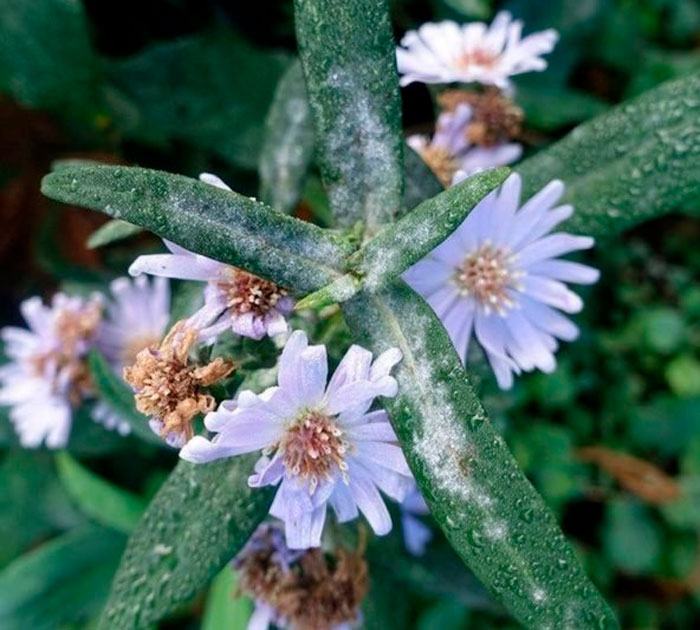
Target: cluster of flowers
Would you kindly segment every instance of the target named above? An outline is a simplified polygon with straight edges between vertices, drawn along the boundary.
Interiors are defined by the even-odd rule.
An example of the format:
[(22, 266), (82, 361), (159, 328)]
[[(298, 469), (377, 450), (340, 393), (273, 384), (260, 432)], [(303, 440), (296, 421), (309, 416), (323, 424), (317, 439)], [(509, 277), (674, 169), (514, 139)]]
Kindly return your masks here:
[[(350, 627), (357, 621), (357, 605), (366, 588), (364, 562), (355, 554), (341, 552), (331, 561), (318, 550), (329, 506), (341, 524), (363, 516), (378, 536), (390, 531), (392, 522), (381, 492), (402, 504), (402, 526), (409, 551), (422, 553), (431, 531), (416, 517), (427, 512), (385, 411), (374, 404), (378, 397), (394, 397), (399, 389), (391, 370), (403, 359), (397, 347), (376, 356), (354, 344), (329, 378), (326, 346), (310, 344), (304, 331), (288, 331), (294, 300), (283, 287), (165, 241), (169, 253), (139, 257), (130, 267), (134, 282), (122, 277), (111, 285), (111, 297), (96, 295), (86, 299), (57, 294), (50, 307), (33, 297), (21, 306), (30, 330), (11, 327), (1, 331), (10, 362), (0, 369), (0, 403), (13, 406), (10, 415), (24, 446), (62, 447), (68, 440), (73, 409), (95, 395), (86, 362), (91, 348), (99, 349), (133, 389), (138, 410), (149, 417), (150, 427), (189, 462), (202, 463), (252, 452), (261, 452), (248, 483), (252, 487), (278, 487), (269, 513), (285, 526), (265, 524), (235, 562), (258, 605), (251, 627), (314, 627), (317, 619), (333, 619), (333, 628)], [(556, 205), (565, 188), (555, 180), (521, 206), (521, 180), (512, 174), (499, 189), (484, 197), (454, 234), (404, 274), (404, 280), (426, 299), (443, 323), (464, 362), (473, 334), (485, 352), (502, 389), (512, 386), (514, 374), (535, 369), (553, 371), (558, 341), (577, 338), (578, 328), (560, 312), (576, 313), (583, 301), (564, 284), (596, 282), (597, 270), (558, 257), (594, 245), (590, 238), (551, 231), (574, 212), (570, 205)], [(521, 146), (510, 142), (519, 129), (523, 114), (507, 98), (510, 75), (546, 67), (540, 55), (552, 50), (557, 36), (552, 30), (520, 39), (521, 24), (500, 12), (492, 25), (427, 24), (405, 36), (397, 55), (403, 82), (479, 82), (489, 87), (480, 94), (451, 90), (439, 95), (443, 107), (433, 139), (408, 139), (447, 186), (472, 172), (518, 159)], [(246, 390), (218, 404), (206, 388), (229, 377), (236, 365), (220, 357), (203, 366), (192, 359), (195, 346), (211, 344), (225, 331), (254, 339), (273, 336), (285, 343), (278, 361), (277, 385), (259, 393)], [(168, 330), (170, 303), (168, 278), (204, 282), (203, 307)], [(93, 408), (94, 419), (126, 433), (129, 426), (100, 401)], [(202, 414), (208, 435), (194, 435), (192, 420)], [(351, 604), (334, 601), (331, 590), (353, 594)], [(227, 188), (217, 177), (204, 173), (200, 179), (216, 187)], [(303, 595), (291, 599), (287, 594), (313, 582)], [(141, 274), (156, 276), (150, 283)]]
[(461, 26), (452, 21), (424, 24), (416, 31), (409, 31), (403, 37), (397, 50), (397, 61), (402, 85), (418, 82), (433, 84), (472, 84), (473, 89), (448, 89), (438, 94), (437, 99), (440, 110), (434, 136), (412, 135), (407, 140), (409, 146), (419, 154), (445, 187), (461, 181), (470, 175), (483, 169), (510, 164), (521, 157), (522, 147), (516, 140), (521, 134), (523, 112), (512, 100), (515, 91), (510, 77), (527, 72), (545, 69), (547, 64), (541, 56), (552, 51), (558, 38), (556, 31), (550, 29), (521, 38), (522, 23), (505, 11), (498, 13), (490, 26), (479, 22)]

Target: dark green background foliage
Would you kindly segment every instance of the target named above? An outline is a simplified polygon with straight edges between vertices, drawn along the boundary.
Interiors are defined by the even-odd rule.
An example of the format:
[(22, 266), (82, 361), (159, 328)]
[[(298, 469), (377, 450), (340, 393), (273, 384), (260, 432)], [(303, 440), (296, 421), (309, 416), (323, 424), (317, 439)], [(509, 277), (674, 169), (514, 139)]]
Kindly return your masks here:
[[(546, 72), (517, 79), (517, 99), (526, 111), (524, 185), (539, 187), (538, 176), (556, 169), (572, 184), (570, 194), (583, 214), (602, 216), (611, 209), (641, 218), (653, 215), (660, 198), (680, 201), (675, 212), (607, 239), (605, 222), (592, 226), (601, 245), (584, 257), (603, 272), (598, 285), (585, 289), (581, 339), (561, 349), (556, 373), (523, 376), (510, 393), (499, 392), (481, 356), (473, 356), (472, 379), (489, 415), (519, 464), (555, 514), (589, 575), (618, 614), (623, 628), (679, 630), (700, 627), (700, 224), (700, 197), (684, 194), (699, 172), (683, 172), (683, 151), (697, 151), (698, 78), (667, 88), (669, 134), (657, 137), (644, 99), (636, 104), (638, 119), (618, 127), (592, 165), (576, 160), (579, 145), (567, 140), (550, 159), (536, 154), (577, 125), (670, 79), (686, 77), (700, 70), (700, 5), (694, 0), (510, 0), (394, 0), (391, 4), (395, 36), (427, 20), (488, 18), (501, 7), (524, 19), (527, 31), (554, 26), (562, 35)], [(98, 215), (52, 203), (39, 195), (39, 180), (55, 159), (90, 160), (158, 169), (193, 177), (202, 171), (217, 172), (234, 190), (321, 225), (330, 224), (329, 204), (320, 182), (324, 177), (347, 226), (366, 213), (362, 192), (333, 185), (358, 156), (349, 150), (347, 164), (316, 166), (343, 138), (311, 148), (310, 113), (298, 88), (294, 41), (313, 32), (317, 16), (310, 12), (295, 35), (292, 0), (138, 0), (1, 0), (0, 5), (0, 197), (3, 324), (18, 323), (17, 305), (22, 298), (62, 288), (80, 293), (103, 287), (140, 253), (157, 251), (158, 240), (120, 224), (105, 229), (88, 250), (83, 243), (105, 220)], [(149, 516), (159, 536), (131, 538), (125, 558), (152, 558), (148, 575), (176, 580), (164, 586), (180, 604), (159, 627), (177, 629), (244, 628), (248, 608), (231, 600), (232, 580), (222, 575), (210, 590), (200, 588), (223, 561), (208, 552), (223, 539), (233, 547), (269, 501), (265, 492), (246, 504), (250, 523), (227, 524), (225, 515), (246, 496), (207, 491), (210, 474), (242, 487), (245, 461), (195, 473), (183, 466), (164, 484), (177, 459), (141, 431), (126, 439), (100, 429), (82, 413), (76, 418), (67, 454), (19, 449), (4, 409), (0, 414), (0, 629), (94, 629), (129, 534), (149, 500), (180, 527), (168, 532)], [(424, 559), (405, 555), (397, 527), (389, 537), (369, 543), (373, 587), (364, 612), (367, 629), (478, 630), (518, 628), (469, 573), (439, 533)], [(302, 293), (342, 276), (334, 261), (343, 259), (345, 244), (310, 228), (294, 240), (318, 244), (313, 255), (286, 273)], [(231, 342), (227, 349), (243, 366), (232, 387), (247, 379), (251, 388), (262, 386), (275, 354), (269, 343)], [(402, 90), (403, 126), (412, 131), (428, 129), (435, 116), (427, 87), (416, 84)], [(337, 361), (351, 338), (339, 316), (296, 321), (319, 340), (335, 339), (331, 357)], [(206, 534), (184, 517), (167, 515), (179, 492), (189, 502), (214, 508), (221, 521)], [(389, 181), (399, 165), (397, 148), (389, 161), (364, 175), (390, 178), (374, 192), (394, 208), (402, 192)], [(280, 171), (272, 139), (293, 127), (287, 170)], [(105, 620), (121, 616), (120, 595), (134, 586), (124, 571), (115, 586)], [(197, 296), (188, 283), (175, 286), (176, 309), (188, 313)], [(620, 208), (596, 206), (595, 199), (615, 199), (610, 173), (620, 173)], [(635, 203), (638, 180), (652, 177), (657, 193)], [(421, 197), (409, 174), (404, 193), (405, 206), (413, 207)], [(180, 559), (198, 558), (199, 575), (178, 571)], [(142, 624), (163, 616), (157, 606), (135, 615)], [(380, 81), (372, 88), (386, 93), (390, 111), (394, 85)], [(245, 237), (245, 221), (231, 225), (231, 240)], [(388, 217), (371, 215), (366, 238)], [(97, 388), (119, 388), (104, 370)], [(307, 76), (312, 91), (322, 91), (322, 76)], [(254, 261), (257, 252), (237, 249), (241, 262)], [(127, 416), (138, 422), (127, 396), (120, 397)], [(281, 215), (273, 227), (283, 235), (290, 223)], [(273, 255), (258, 270), (278, 273)], [(371, 269), (371, 251), (354, 269)], [(622, 467), (616, 452), (638, 457)], [(355, 62), (338, 49), (340, 68)], [(416, 172), (411, 154), (405, 156), (407, 173)], [(253, 204), (241, 196), (242, 217)], [(348, 317), (363, 304), (348, 302)], [(100, 174), (84, 186), (101, 186)], [(574, 218), (570, 229), (586, 231)], [(93, 356), (97, 376), (102, 358)]]

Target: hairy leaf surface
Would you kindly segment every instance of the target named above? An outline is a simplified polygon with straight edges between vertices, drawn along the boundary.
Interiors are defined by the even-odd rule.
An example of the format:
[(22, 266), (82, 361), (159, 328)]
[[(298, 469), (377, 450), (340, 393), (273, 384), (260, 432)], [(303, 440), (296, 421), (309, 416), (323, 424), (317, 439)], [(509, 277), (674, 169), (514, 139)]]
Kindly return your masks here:
[(587, 578), (553, 516), (515, 462), (501, 436), (494, 429), (472, 387), (445, 330), (428, 305), (403, 283), (397, 283), (374, 295), (360, 294), (342, 307), (348, 323), (361, 342), (377, 353), (393, 346), (400, 348), (404, 356), (396, 371), (400, 394), (385, 404), (410, 465), (432, 513), (456, 551), (493, 594), (527, 629), (556, 628), (560, 630), (595, 630), (618, 627), (610, 609)]
[(89, 167), (66, 167), (45, 177), (42, 183), (43, 193), (57, 200), (91, 208), (144, 227), (188, 249), (226, 263), (236, 265), (295, 291), (306, 292), (322, 287), (337, 278), (351, 249), (344, 241), (311, 224), (281, 214), (250, 198), (185, 177), (148, 169), (105, 166)]

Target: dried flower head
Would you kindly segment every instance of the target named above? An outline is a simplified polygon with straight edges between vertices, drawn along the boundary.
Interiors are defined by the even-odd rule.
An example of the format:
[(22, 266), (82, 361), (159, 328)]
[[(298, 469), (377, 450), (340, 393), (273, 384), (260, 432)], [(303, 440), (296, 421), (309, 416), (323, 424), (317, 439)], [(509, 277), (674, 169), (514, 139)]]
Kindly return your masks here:
[(265, 628), (271, 623), (285, 630), (336, 630), (355, 626), (360, 618), (360, 606), (367, 592), (368, 584), (367, 564), (364, 558), (364, 540), (354, 552), (338, 547), (333, 554), (326, 554), (319, 549), (296, 551), (287, 549), (282, 530), (278, 525), (262, 524), (233, 562), (240, 575), (240, 588), (256, 601), (256, 609), (250, 628), (256, 621), (255, 630)]
[(88, 300), (59, 293), (54, 296), (51, 306), (45, 306), (37, 296), (22, 303), (21, 310), (30, 330), (7, 326), (2, 332), (6, 352), (11, 361), (0, 370), (0, 380), (3, 386), (0, 390), (0, 404), (12, 405), (10, 416), (24, 446), (37, 447), (43, 442), (51, 448), (63, 447), (68, 439), (71, 423), (72, 409), (93, 392), (85, 357), (92, 346), (101, 319), (102, 299), (98, 295)]
[(189, 354), (197, 339), (197, 330), (187, 326), (182, 320), (176, 324), (166, 336), (160, 347), (152, 346), (139, 351), (134, 365), (124, 368), (124, 379), (134, 388), (137, 410), (151, 418), (151, 428), (173, 446), (181, 446), (193, 436), (191, 422), (196, 415), (211, 412), (215, 406), (214, 398), (202, 390), (227, 377), (234, 369), (234, 365), (219, 357), (203, 367), (190, 363)]
[(524, 111), (499, 90), (495, 88), (487, 88), (482, 92), (454, 89), (444, 91), (437, 98), (439, 104), (445, 111), (454, 112), (462, 103), (471, 107), (472, 117), (465, 127), (466, 136), (470, 143), (486, 147), (492, 147), (510, 141), (519, 137), (522, 131), (522, 125), (524, 118)]

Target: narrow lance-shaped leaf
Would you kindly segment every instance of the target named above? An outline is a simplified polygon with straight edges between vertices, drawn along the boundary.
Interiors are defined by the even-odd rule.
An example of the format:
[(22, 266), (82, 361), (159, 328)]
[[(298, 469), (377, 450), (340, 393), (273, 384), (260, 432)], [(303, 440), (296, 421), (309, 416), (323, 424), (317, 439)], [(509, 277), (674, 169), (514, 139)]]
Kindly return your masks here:
[(402, 200), (403, 141), (401, 131), (401, 111), (395, 59), (395, 48), (386, 0), (295, 0), (296, 32), (314, 120), (320, 167), (336, 220), (343, 227), (363, 221), (369, 234), (375, 233), (380, 225), (387, 223), (400, 208)]
[(166, 448), (164, 441), (154, 434), (148, 425), (148, 418), (135, 409), (134, 394), (130, 388), (114, 371), (107, 361), (96, 349), (89, 354), (88, 362), (94, 386), (101, 401), (109, 407), (111, 411), (119, 416), (123, 421), (128, 422), (134, 435), (151, 444)]
[(114, 571), (125, 543), (125, 536), (113, 530), (95, 525), (84, 525), (46, 543), (18, 558), (0, 572), (0, 627), (4, 630), (50, 630), (73, 627), (96, 613), (106, 597), (107, 584)]
[(125, 239), (140, 233), (144, 230), (141, 227), (121, 220), (111, 220), (103, 225), (90, 235), (86, 243), (89, 249), (95, 249), (117, 241)]
[(668, 82), (576, 128), (562, 140), (519, 165), (517, 171), (522, 174), (525, 198), (554, 178), (562, 179), (568, 186), (564, 201), (575, 204), (576, 214), (562, 227), (571, 231), (596, 236), (602, 236), (623, 230), (643, 221), (673, 210), (684, 202), (697, 196), (700, 189), (700, 102), (697, 95), (700, 91), (700, 74)]
[(247, 479), (253, 467), (255, 457), (244, 456), (203, 465), (195, 465), (181, 461), (155, 496), (130, 539), (111, 588), (110, 596), (99, 623), (99, 630), (140, 630), (148, 628), (190, 599), (236, 554), (268, 511), (274, 493), (269, 489), (249, 489)]
[(505, 180), (510, 171), (507, 167), (482, 172), (424, 202), (397, 222), (387, 227), (350, 258), (350, 268), (363, 278), (363, 286), (373, 292), (396, 278), (404, 271), (428, 254), (457, 228), (479, 201)]
[(403, 208), (400, 216), (412, 210), (422, 202), (435, 196), (442, 192), (444, 188), (438, 179), (419, 155), (409, 147), (405, 147), (404, 152), (404, 170), (405, 188), (404, 193)]
[(298, 302), (296, 308), (318, 308), (333, 303), (346, 301), (363, 289), (374, 292), (394, 280), (413, 264), (421, 259), (449, 236), (464, 220), (473, 207), (486, 195), (503, 182), (509, 172), (506, 167), (480, 173), (424, 202), (397, 222), (387, 226), (349, 259), (349, 273)]
[(42, 183), (42, 193), (57, 200), (91, 208), (144, 227), (190, 250), (245, 269), (297, 292), (306, 292), (317, 289), (339, 277), (346, 257), (351, 251), (350, 245), (312, 224), (283, 215), (250, 198), (185, 177), (148, 169), (105, 166), (93, 167), (67, 167), (46, 176)]
[(344, 313), (351, 329), (375, 354), (395, 345), (404, 355), (395, 373), (400, 387), (397, 398), (387, 402), (387, 410), (418, 483), (433, 514), (453, 547), (483, 583), (524, 626), (531, 629), (554, 628), (561, 630), (597, 630), (618, 627), (613, 614), (583, 572), (572, 549), (559, 528), (555, 519), (515, 462), (501, 436), (494, 429), (471, 386), (446, 332), (428, 305), (401, 282), (373, 296), (362, 293), (344, 305)]
[(300, 63), (294, 62), (280, 80), (266, 120), (264, 138), (259, 165), (261, 200), (273, 208), (287, 213), (293, 210), (301, 197), (304, 180), (312, 158), (314, 141), (313, 127), (303, 75)]
[(66, 452), (57, 453), (56, 459), (57, 469), (63, 486), (70, 497), (86, 515), (107, 526), (127, 534), (132, 531), (146, 507), (146, 503), (142, 498), (115, 486), (83, 466)]

